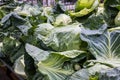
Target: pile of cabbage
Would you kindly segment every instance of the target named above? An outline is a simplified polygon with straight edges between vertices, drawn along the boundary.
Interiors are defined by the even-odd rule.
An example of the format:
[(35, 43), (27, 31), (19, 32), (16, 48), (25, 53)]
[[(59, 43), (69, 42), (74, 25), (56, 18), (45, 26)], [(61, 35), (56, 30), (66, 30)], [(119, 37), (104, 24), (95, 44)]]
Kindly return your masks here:
[(15, 3), (17, 2), (7, 4), (0, 7), (0, 58), (4, 60), (7, 59), (6, 63), (12, 67), (16, 74), (20, 75), (24, 78), (30, 80), (120, 80), (119, 74), (120, 62), (120, 44), (119, 46), (120, 40), (120, 26), (119, 28), (120, 22), (120, 11), (119, 13), (120, 7), (120, 0), (106, 0), (102, 3), (98, 0), (77, 0), (74, 5), (75, 5), (75, 10), (67, 10), (65, 5), (59, 1), (54, 5), (47, 7), (40, 4), (37, 5), (21, 3)]

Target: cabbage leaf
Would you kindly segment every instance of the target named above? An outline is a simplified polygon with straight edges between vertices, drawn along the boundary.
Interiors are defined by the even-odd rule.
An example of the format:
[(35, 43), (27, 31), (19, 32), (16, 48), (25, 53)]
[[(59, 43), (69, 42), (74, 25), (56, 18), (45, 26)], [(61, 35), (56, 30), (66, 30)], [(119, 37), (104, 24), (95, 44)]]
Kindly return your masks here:
[(68, 61), (73, 58), (77, 57), (78, 55), (85, 54), (85, 51), (73, 50), (61, 52), (45, 51), (34, 46), (29, 44), (26, 44), (25, 48), (26, 48), (27, 53), (35, 60), (35, 64), (36, 64), (38, 68), (37, 67), (38, 72), (43, 74), (44, 76), (44, 80), (66, 80), (66, 78), (74, 72), (72, 68), (72, 67), (67, 68), (67, 69), (63, 67), (64, 62)]
[[(79, 37), (81, 29), (80, 30), (79, 24), (74, 24), (61, 27), (54, 28), (51, 24), (51, 27), (47, 22), (45, 26), (45, 24), (41, 26), (39, 24), (39, 26), (37, 29), (36, 27), (35, 34), (38, 39), (43, 41), (43, 42), (46, 46), (51, 48), (56, 51), (61, 51), (74, 50), (78, 50), (80, 49), (81, 41)], [(43, 32), (41, 30), (45, 30), (44, 35)], [(48, 27), (48, 28), (46, 27), (47, 25)], [(46, 34), (47, 33), (49, 34)]]
[(99, 80), (99, 78), (101, 79), (100, 80), (106, 79), (105, 80), (109, 79), (106, 77), (107, 78), (103, 78), (99, 77), (102, 76), (104, 75), (100, 72), (103, 70), (111, 70), (113, 68), (120, 67), (120, 57), (119, 52), (120, 54), (120, 48), (119, 50), (120, 46), (119, 44), (120, 42), (120, 31), (118, 30), (109, 31), (106, 24), (105, 23), (102, 27), (97, 30), (92, 30), (83, 28), (82, 27), (80, 36), (82, 40), (88, 43), (88, 49), (95, 58), (96, 59), (89, 60), (86, 62), (85, 62), (83, 66), (84, 68), (76, 72), (71, 76), (69, 80)]

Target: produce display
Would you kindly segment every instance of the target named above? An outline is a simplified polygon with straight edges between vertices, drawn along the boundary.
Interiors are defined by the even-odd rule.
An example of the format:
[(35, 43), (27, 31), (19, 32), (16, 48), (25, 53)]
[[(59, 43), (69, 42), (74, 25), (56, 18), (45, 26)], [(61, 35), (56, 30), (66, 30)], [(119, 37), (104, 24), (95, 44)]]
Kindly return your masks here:
[[(101, 2), (100, 0), (77, 0), (75, 4), (75, 10), (69, 10), (65, 9), (66, 4), (65, 6), (58, 0), (56, 0), (56, 4), (49, 6), (43, 6), (39, 0), (37, 4), (25, 3), (21, 3), (13, 1), (5, 3), (0, 6), (0, 76), (3, 75), (8, 76), (12, 76), (11, 80), (119, 80), (120, 78), (120, 20), (120, 0), (105, 0)], [(5, 80), (10, 79), (7, 76)], [(10, 75), (9, 71), (14, 75)], [(3, 62), (4, 64), (6, 66), (3, 66)], [(4, 74), (1, 73), (2, 70)]]

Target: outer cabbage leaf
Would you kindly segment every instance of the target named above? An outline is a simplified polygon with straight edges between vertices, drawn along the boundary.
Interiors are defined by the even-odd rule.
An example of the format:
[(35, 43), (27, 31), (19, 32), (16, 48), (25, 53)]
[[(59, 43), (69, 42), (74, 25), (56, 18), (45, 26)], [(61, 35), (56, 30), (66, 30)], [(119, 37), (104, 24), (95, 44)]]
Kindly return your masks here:
[[(1, 23), (3, 27), (3, 28), (7, 28), (8, 27), (12, 24), (15, 26), (23, 24), (26, 22), (25, 19), (24, 19), (18, 15), (17, 14), (17, 13), (12, 12), (6, 15), (1, 19)], [(12, 22), (13, 20), (13, 24)], [(12, 20), (11, 21), (11, 19), (12, 19)], [(16, 23), (16, 21), (17, 21), (17, 22)]]
[(24, 49), (20, 42), (16, 40), (11, 38), (5, 37), (3, 41), (3, 45), (1, 46), (2, 48), (1, 49), (2, 53), (6, 56), (8, 56), (11, 61), (11, 62), (15, 62), (16, 59), (20, 57), (20, 56), (24, 54)]
[(53, 8), (54, 13), (60, 14), (61, 13), (65, 13), (66, 9), (64, 3), (61, 2), (63, 1), (56, 0), (56, 3)]
[(89, 16), (86, 21), (85, 21), (82, 23), (83, 27), (88, 28), (94, 30), (95, 29), (99, 29), (105, 22), (103, 17), (104, 16), (100, 14), (98, 15), (92, 14), (94, 15)]
[(14, 67), (14, 71), (18, 74), (24, 77), (26, 77), (26, 75), (24, 69), (25, 68), (24, 61), (24, 56), (22, 54), (22, 56), (18, 58), (15, 62)]
[(99, 64), (96, 64), (89, 68), (82, 69), (78, 71), (73, 74), (72, 75), (69, 79), (70, 80), (98, 80), (99, 76), (98, 73), (101, 71), (99, 70), (106, 69), (110, 68), (106, 66), (98, 63)]
[(119, 50), (120, 46), (119, 44), (120, 40), (120, 31), (118, 30), (111, 31), (111, 32), (105, 28), (106, 26), (104, 25), (103, 27), (96, 31), (98, 33), (95, 33), (95, 30), (88, 30), (82, 29), (81, 35), (81, 39), (87, 42), (88, 43), (88, 47), (89, 51), (93, 54), (96, 59), (95, 62), (106, 63), (104, 64), (109, 64), (109, 66), (114, 67), (119, 67), (120, 65), (120, 54), (119, 56), (120, 48)]
[(26, 44), (26, 50), (29, 55), (34, 59), (38, 68), (37, 70), (44, 75), (45, 75), (44, 78), (44, 80), (66, 80), (67, 76), (71, 75), (73, 73), (73, 69), (72, 68), (64, 69), (63, 66), (64, 62), (68, 61), (72, 58), (78, 57), (77, 56), (86, 53), (83, 51), (74, 50), (62, 52), (50, 52), (42, 50), (36, 47), (29, 44)]
[[(120, 9), (120, 0), (114, 0), (113, 2), (109, 2), (109, 6), (112, 7), (114, 7), (118, 9), (119, 11)], [(108, 0), (104, 1), (107, 2), (107, 1)]]
[[(82, 28), (80, 37), (81, 37), (82, 40), (87, 42), (88, 44), (88, 49), (93, 55), (96, 59), (97, 60), (88, 60), (84, 65), (84, 69), (80, 70), (72, 75), (70, 79), (71, 80), (105, 80), (103, 79), (108, 80), (109, 78), (109, 76), (102, 77), (100, 77), (104, 75), (104, 74), (105, 73), (101, 73), (101, 70), (110, 70), (112, 68), (119, 67), (120, 65), (120, 54), (119, 56), (120, 48), (119, 50), (120, 46), (119, 44), (120, 42), (120, 32), (119, 30), (115, 30), (111, 31), (107, 30), (107, 26), (105, 23), (102, 27), (97, 30), (93, 30)], [(116, 79), (116, 73), (114, 77), (113, 78), (113, 80), (114, 80), (115, 77)], [(85, 74), (85, 76), (83, 75), (81, 74)], [(113, 76), (112, 74), (111, 77)], [(106, 73), (107, 74), (106, 72), (105, 75)]]
[(100, 71), (99, 80), (119, 80), (120, 78), (120, 67), (119, 67), (117, 68), (116, 68), (105, 70), (104, 69)]
[[(78, 50), (80, 49), (81, 41), (79, 37), (81, 29), (80, 30), (79, 24), (74, 24), (65, 26), (62, 27), (54, 28), (49, 30), (50, 25), (49, 27), (48, 25), (48, 32), (45, 33), (50, 33), (45, 36), (44, 37), (40, 31), (44, 29), (45, 28), (46, 30), (46, 27), (43, 26), (42, 28), (40, 25), (40, 27), (36, 29), (35, 33), (37, 33), (36, 35), (38, 39), (42, 40), (45, 45), (52, 48), (53, 50), (58, 51), (74, 50)], [(52, 26), (50, 27), (52, 28)], [(39, 30), (39, 34), (38, 32)]]
[(105, 12), (104, 10), (105, 15), (105, 19), (107, 23), (108, 23), (110, 27), (115, 24), (114, 21), (115, 18), (119, 11), (115, 6), (116, 6), (120, 4), (120, 0), (105, 0), (104, 3)]
[(0, 7), (0, 21), (5, 15), (5, 11), (3, 11)]
[(28, 35), (28, 30), (32, 27), (28, 20), (26, 20), (17, 14), (17, 13), (12, 12), (8, 14), (1, 19), (2, 28), (16, 27), (15, 28), (17, 27), (24, 35)]
[(120, 27), (116, 27), (114, 28), (110, 28), (109, 31), (112, 32), (110, 31), (120, 30)]

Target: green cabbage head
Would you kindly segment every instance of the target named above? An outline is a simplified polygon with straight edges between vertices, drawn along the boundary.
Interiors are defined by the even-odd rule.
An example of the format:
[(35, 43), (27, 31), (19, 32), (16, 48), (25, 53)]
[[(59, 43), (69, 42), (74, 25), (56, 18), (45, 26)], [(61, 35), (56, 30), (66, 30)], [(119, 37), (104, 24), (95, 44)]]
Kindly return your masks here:
[(87, 15), (93, 11), (97, 8), (99, 4), (99, 0), (78, 0), (75, 5), (75, 11), (71, 11), (69, 12), (71, 17), (82, 17), (86, 15)]
[(75, 7), (75, 11), (79, 11), (85, 8), (86, 8), (90, 9), (93, 4), (95, 1), (96, 0), (78, 0), (76, 3)]
[(57, 16), (55, 22), (54, 21), (54, 26), (62, 26), (67, 25), (72, 22), (72, 21), (71, 17), (65, 14), (61, 14)]

